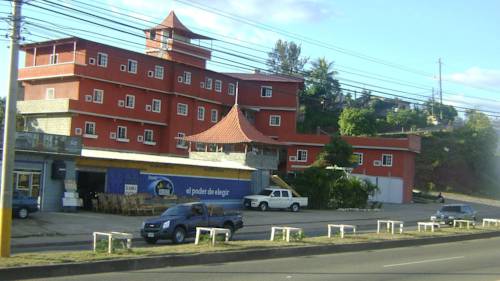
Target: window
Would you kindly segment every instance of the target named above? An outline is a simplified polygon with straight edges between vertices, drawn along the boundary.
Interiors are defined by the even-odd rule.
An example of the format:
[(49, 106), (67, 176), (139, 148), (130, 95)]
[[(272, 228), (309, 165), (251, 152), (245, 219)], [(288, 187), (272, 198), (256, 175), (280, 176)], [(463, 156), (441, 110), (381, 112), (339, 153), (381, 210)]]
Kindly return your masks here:
[(158, 113), (162, 112), (161, 111), (161, 100), (157, 99), (153, 99), (152, 102), (152, 111)]
[(228, 86), (228, 94), (230, 95), (234, 95), (235, 93), (235, 84), (231, 83), (229, 83)]
[(289, 192), (287, 191), (281, 191), (281, 196), (287, 198), (289, 197)]
[(164, 75), (164, 67), (156, 65), (155, 68), (154, 73), (154, 77), (158, 79), (163, 79)]
[(221, 92), (222, 90), (222, 81), (220, 80), (215, 80), (215, 91), (217, 92)]
[(297, 150), (297, 161), (304, 162), (308, 161), (307, 160), (308, 155), (308, 151), (306, 150), (299, 150), (301, 149)]
[(90, 136), (96, 136), (95, 125), (96, 127), (95, 122), (85, 122), (85, 129), (84, 134)]
[(197, 142), (195, 146), (196, 151), (205, 151), (205, 145), (206, 144), (202, 143)]
[(92, 100), (94, 103), (98, 103), (102, 104), (103, 102), (103, 90), (98, 89), (94, 89), (93, 92), (93, 96)]
[(262, 86), (261, 89), (261, 97), (268, 98), (272, 97), (272, 87), (268, 86)]
[(273, 197), (280, 197), (280, 191), (274, 191), (272, 194)]
[(149, 36), (150, 34), (149, 39), (151, 40), (155, 40), (156, 38), (156, 32), (155, 30), (151, 30)]
[(155, 142), (153, 140), (153, 130), (146, 129), (144, 132), (144, 143), (151, 143)]
[(168, 30), (164, 30), (162, 31), (161, 42), (161, 47), (162, 49), (166, 49), (167, 47), (167, 43), (168, 39), (170, 36), (170, 34)]
[(187, 104), (179, 103), (177, 105), (177, 115), (186, 116), (188, 115), (188, 106)]
[(133, 95), (126, 95), (125, 103), (125, 107), (128, 108), (129, 108), (133, 109), (135, 106), (135, 96)]
[(205, 89), (210, 90), (212, 89), (212, 78), (210, 78), (206, 77), (205, 82)]
[(359, 153), (355, 152), (354, 151), (353, 156), (355, 160), (355, 163), (359, 166), (363, 165), (363, 153)]
[(100, 51), (97, 56), (97, 65), (101, 67), (107, 67), (108, 59), (108, 55), (104, 53), (100, 53)]
[(269, 124), (271, 126), (280, 126), (281, 122), (281, 116), (279, 115), (270, 115)]
[(47, 88), (46, 91), (46, 99), (54, 99), (55, 97), (55, 89), (53, 88)]
[(123, 126), (118, 126), (117, 129), (117, 140), (120, 141), (128, 141), (127, 136), (127, 127)]
[(177, 148), (181, 148), (183, 149), (187, 148), (187, 142), (184, 140), (182, 139), (185, 137), (185, 133), (179, 132), (178, 131), (177, 136), (176, 146)]
[(13, 180), (14, 192), (18, 192), (23, 195), (38, 198), (40, 194), (40, 189), (41, 175), (40, 171), (32, 171), (25, 170), (21, 171), (13, 171)]
[(218, 110), (216, 109), (212, 109), (211, 112), (211, 122), (216, 123), (218, 120)]
[(186, 84), (190, 85), (191, 83), (191, 72), (184, 71), (183, 76), (183, 82)]
[(49, 63), (52, 64), (57, 64), (58, 62), (58, 54), (51, 54), (49, 58)]
[(137, 62), (138, 61), (129, 59), (128, 61), (127, 70), (129, 73), (133, 73), (133, 74), (137, 73)]
[(393, 164), (393, 155), (391, 154), (383, 154), (382, 157), (382, 166), (391, 167)]
[(120, 67), (120, 71), (125, 72), (127, 67), (127, 66), (123, 64), (121, 64)]
[(197, 120), (202, 121), (204, 121), (205, 115), (205, 108), (203, 106), (199, 106), (198, 108), (197, 115)]

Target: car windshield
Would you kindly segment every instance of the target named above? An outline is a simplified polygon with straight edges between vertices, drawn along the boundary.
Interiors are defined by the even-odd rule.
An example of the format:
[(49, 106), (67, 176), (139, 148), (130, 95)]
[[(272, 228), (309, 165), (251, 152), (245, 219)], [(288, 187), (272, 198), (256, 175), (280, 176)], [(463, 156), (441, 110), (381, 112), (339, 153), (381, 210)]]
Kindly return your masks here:
[(442, 212), (460, 212), (460, 206), (444, 206), (439, 210)]
[(266, 190), (262, 190), (259, 194), (260, 195), (269, 196), (272, 192), (272, 190), (270, 190), (264, 189)]
[(175, 206), (167, 209), (161, 216), (179, 216), (188, 214), (190, 210), (190, 206), (180, 205), (179, 206)]

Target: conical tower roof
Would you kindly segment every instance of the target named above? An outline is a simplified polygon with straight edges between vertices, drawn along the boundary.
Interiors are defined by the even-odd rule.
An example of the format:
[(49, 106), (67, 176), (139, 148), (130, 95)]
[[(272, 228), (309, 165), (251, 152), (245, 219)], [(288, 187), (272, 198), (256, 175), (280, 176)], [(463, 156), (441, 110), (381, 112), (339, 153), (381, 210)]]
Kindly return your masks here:
[(167, 17), (158, 25), (150, 29), (164, 29), (168, 28), (172, 29), (176, 33), (178, 33), (192, 39), (200, 39), (213, 40), (212, 38), (195, 33), (190, 30), (185, 26), (181, 22), (176, 15), (174, 11), (171, 11)]
[(235, 104), (228, 113), (221, 121), (205, 131), (198, 134), (185, 137), (184, 140), (194, 142), (220, 144), (254, 143), (273, 145), (282, 145), (281, 143), (263, 134), (254, 127), (247, 119), (239, 108), (237, 104)]

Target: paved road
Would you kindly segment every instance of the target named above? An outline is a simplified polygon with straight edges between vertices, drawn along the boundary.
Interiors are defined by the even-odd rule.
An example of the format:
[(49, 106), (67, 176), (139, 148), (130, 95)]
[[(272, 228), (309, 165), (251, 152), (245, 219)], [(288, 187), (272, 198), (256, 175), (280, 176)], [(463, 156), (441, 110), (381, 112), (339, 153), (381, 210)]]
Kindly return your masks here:
[(123, 280), (167, 280), (171, 281), (180, 280), (205, 280), (210, 281), (243, 280), (247, 281), (276, 280), (401, 280), (409, 281), (414, 280), (451, 280), (455, 281), (464, 280), (478, 281), (487, 280), (500, 280), (500, 238), (489, 239), (424, 246), (360, 252), (324, 255), (246, 262), (237, 262), (220, 264), (165, 268), (149, 270), (64, 277), (60, 278), (50, 278), (50, 280), (106, 281)]

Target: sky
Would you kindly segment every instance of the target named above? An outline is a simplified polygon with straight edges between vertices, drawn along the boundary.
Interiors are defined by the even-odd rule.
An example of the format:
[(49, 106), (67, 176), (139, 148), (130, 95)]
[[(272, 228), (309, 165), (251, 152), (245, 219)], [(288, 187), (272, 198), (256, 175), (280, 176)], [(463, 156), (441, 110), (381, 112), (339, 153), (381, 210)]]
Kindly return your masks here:
[[(277, 40), (293, 41), (301, 46), (302, 55), (313, 61), (323, 57), (332, 62), (336, 75), (346, 92), (359, 92), (364, 88), (372, 90), (374, 94), (389, 97), (399, 95), (419, 103), (432, 97), (432, 88), (438, 89), (439, 57), (442, 61), (443, 100), (446, 104), (487, 111), (491, 115), (500, 115), (500, 37), (497, 30), (500, 25), (500, 1), (494, 0), (471, 1), (459, 0), (373, 0), (369, 1), (355, 0), (244, 0), (178, 0), (174, 1), (98, 0), (94, 1), (76, 0), (61, 0), (57, 2), (35, 0), (22, 7), (24, 19), (22, 32), (25, 42), (44, 41), (53, 38), (67, 37), (64, 33), (140, 52), (144, 51), (144, 41), (141, 30), (159, 23), (173, 10), (184, 24), (193, 31), (217, 39), (211, 42), (201, 42), (205, 46), (214, 48), (212, 61), (207, 68), (223, 72), (247, 72), (256, 68), (266, 68), (264, 61)], [(134, 27), (130, 28), (101, 21), (103, 25), (117, 27), (135, 35), (128, 35), (89, 23), (59, 15), (43, 9), (55, 9), (52, 5), (61, 5), (114, 19)], [(0, 94), (5, 97), (9, 56), (7, 40), (2, 35), (0, 42)], [(66, 10), (59, 6), (57, 10), (95, 22), (100, 20), (71, 10)], [(2, 1), (0, 5), (0, 17), (5, 18), (11, 10), (10, 3)], [(5, 35), (10, 27), (5, 19), (0, 22), (0, 34)]]

